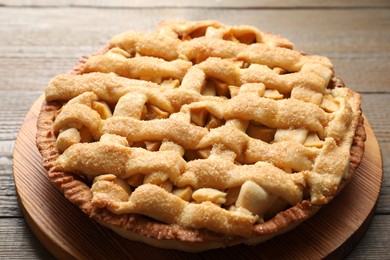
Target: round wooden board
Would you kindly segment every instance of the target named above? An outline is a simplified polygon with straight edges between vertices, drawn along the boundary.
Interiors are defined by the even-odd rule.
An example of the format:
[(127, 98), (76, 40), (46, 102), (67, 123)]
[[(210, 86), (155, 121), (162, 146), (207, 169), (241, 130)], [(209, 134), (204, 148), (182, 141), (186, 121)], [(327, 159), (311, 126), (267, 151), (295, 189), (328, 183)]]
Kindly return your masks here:
[(155, 248), (141, 243), (129, 241), (100, 226), (86, 216), (75, 206), (68, 202), (56, 188), (49, 181), (46, 171), (41, 165), (41, 157), (35, 145), (36, 124), (43, 97), (42, 95), (34, 104), (28, 113), (22, 125), (16, 141), (14, 152), (14, 179), (21, 209), (30, 227), (37, 237), (52, 254), (59, 258), (72, 258), (83, 259), (87, 258), (100, 259), (105, 258), (116, 259), (131, 258), (129, 259), (177, 258), (196, 259), (216, 257), (220, 258), (247, 258), (266, 259), (270, 258), (283, 259), (302, 259), (341, 258), (347, 255), (363, 235), (371, 220), (379, 194), (383, 175), (381, 154), (377, 140), (366, 118), (365, 123), (367, 135), (366, 148), (363, 160), (356, 174), (349, 185), (328, 205), (324, 207), (313, 217), (288, 233), (256, 246), (249, 246), (241, 245), (195, 254)]

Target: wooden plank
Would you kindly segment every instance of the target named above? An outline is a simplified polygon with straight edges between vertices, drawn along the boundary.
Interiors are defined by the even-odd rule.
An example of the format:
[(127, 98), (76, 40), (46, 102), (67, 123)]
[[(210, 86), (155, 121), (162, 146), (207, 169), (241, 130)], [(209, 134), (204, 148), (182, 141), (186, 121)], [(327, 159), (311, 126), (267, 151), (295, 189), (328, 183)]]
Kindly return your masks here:
[(390, 259), (390, 252), (389, 248), (390, 240), (390, 215), (375, 215), (370, 227), (358, 245), (351, 253), (348, 257), (349, 260), (358, 259)]
[(390, 119), (389, 115), (390, 111), (388, 104), (390, 100), (390, 96), (387, 94), (363, 94), (362, 97), (363, 101), (362, 102), (362, 110), (366, 115), (375, 132), (375, 134), (381, 143), (385, 142), (388, 143), (390, 142)]
[(0, 189), (0, 217), (20, 217), (21, 215), (19, 208), (18, 202), (17, 201), (14, 183), (12, 169), (11, 160), (8, 160), (8, 162), (4, 162), (4, 158), (2, 157), (0, 167), (0, 184), (1, 182)]
[(12, 158), (15, 140), (21, 124), (29, 108), (36, 99), (42, 92), (32, 92), (16, 91), (12, 92), (4, 91), (0, 91), (1, 100), (0, 105), (0, 184), (0, 217), (20, 217), (21, 215), (16, 197), (12, 167)]
[(389, 95), (377, 94), (364, 94), (363, 99), (362, 108), (374, 130), (375, 134), (379, 141), (382, 153), (383, 167), (384, 173), (382, 186), (380, 196), (377, 207), (376, 211), (377, 213), (390, 214), (390, 115), (390, 108), (388, 104), (390, 97)]
[[(4, 58), (0, 59), (0, 74), (4, 75), (0, 81), (2, 83), (1, 90), (43, 90), (48, 80), (57, 74), (66, 73), (69, 69), (73, 67), (76, 62), (82, 55), (92, 53), (97, 48), (89, 47), (84, 53), (68, 51), (70, 52), (62, 55), (70, 55), (67, 57), (28, 57), (30, 58), (22, 57)], [(336, 73), (342, 77), (346, 85), (358, 92), (373, 93), (377, 92), (390, 93), (390, 74), (386, 72), (390, 71), (390, 64), (386, 54), (382, 58), (372, 59), (370, 57), (354, 58), (333, 58), (329, 55), (334, 65)], [(40, 47), (35, 48), (40, 50)]]
[(15, 138), (26, 112), (36, 98), (40, 95), (49, 79), (56, 74), (66, 72), (81, 55), (90, 53), (103, 44), (114, 34), (132, 28), (143, 30), (153, 30), (158, 20), (171, 18), (198, 19), (212, 18), (231, 24), (251, 24), (271, 32), (278, 33), (294, 41), (299, 49), (312, 53), (329, 56), (333, 62), (336, 70), (350, 87), (364, 93), (363, 108), (380, 142), (383, 157), (384, 177), (381, 193), (372, 225), (361, 242), (347, 259), (390, 259), (390, 251), (388, 247), (390, 240), (390, 122), (388, 100), (390, 92), (389, 34), (390, 2), (385, 0), (329, 1), (294, 1), (268, 0), (218, 1), (198, 0), (168, 1), (139, 0), (129, 1), (123, 0), (103, 1), (81, 0), (62, 0), (51, 2), (44, 0), (0, 0), (0, 184), (0, 259), (53, 259), (47, 250), (39, 243), (20, 217), (20, 212), (16, 200), (12, 172), (12, 155)]
[(380, 214), (390, 214), (390, 143), (388, 142), (382, 142), (380, 143), (382, 154), (383, 166), (383, 170), (384, 172), (382, 185), (379, 199), (377, 207), (376, 212)]
[(381, 10), (330, 10), (326, 11), (320, 10), (219, 10), (167, 9), (162, 12), (158, 9), (136, 10), (65, 8), (47, 8), (43, 13), (41, 9), (17, 8), (0, 8), (0, 70), (0, 88), (4, 90), (42, 90), (47, 81), (56, 74), (67, 72), (82, 55), (91, 53), (110, 39), (111, 36), (131, 28), (149, 31), (154, 29), (159, 20), (184, 18), (197, 20), (212, 17), (228, 24), (249, 24), (284, 36), (296, 43), (296, 48), (310, 53), (328, 56), (334, 63), (336, 72), (341, 75), (349, 86), (360, 92), (390, 92), (390, 77), (389, 70), (390, 46), (388, 42), (390, 32), (387, 22), (390, 18), (390, 13), (387, 9)]
[[(368, 9), (364, 11), (357, 9), (323, 10), (300, 9), (294, 10), (254, 10), (250, 9), (240, 10), (217, 10), (211, 9), (201, 10), (185, 8), (173, 9), (167, 8), (162, 13), (160, 9), (139, 9), (135, 10), (117, 9), (52, 8), (39, 9), (21, 8), (0, 8), (0, 31), (3, 36), (0, 41), (2, 47), (14, 46), (18, 47), (29, 46), (49, 47), (48, 51), (42, 48), (40, 53), (53, 52), (62, 54), (64, 46), (92, 46), (96, 47), (106, 42), (113, 34), (132, 29), (147, 31), (154, 30), (158, 22), (165, 19), (182, 19), (197, 20), (213, 18), (230, 25), (248, 24), (269, 32), (282, 35), (296, 43), (297, 48), (310, 52), (340, 52), (339, 56), (346, 52), (370, 53), (376, 58), (381, 57), (383, 52), (388, 52), (390, 48), (388, 42), (390, 32), (387, 23), (390, 16), (388, 9)], [(23, 51), (19, 48), (19, 54)]]
[(149, 7), (153, 8), (158, 7), (206, 7), (229, 8), (284, 8), (321, 7), (336, 7), (340, 8), (363, 7), (382, 7), (389, 6), (389, 2), (385, 0), (376, 0), (336, 1), (332, 0), (318, 1), (312, 1), (306, 0), (302, 1), (296, 0), (291, 0), (285, 1), (279, 0), (275, 1), (269, 0), (263, 0), (259, 1), (253, 0), (245, 0), (241, 1), (227, 0), (223, 1), (213, 0), (200, 0), (196, 1), (186, 0), (179, 1), (173, 0), (160, 1), (152, 0), (138, 0), (128, 1), (124, 0), (104, 1), (82, 0), (84, 1), (72, 0), (68, 1), (64, 0), (53, 2), (54, 1), (38, 0), (33, 1), (29, 0), (20, 0), (16, 1), (10, 0), (1, 0), (0, 5), (7, 6), (23, 6), (36, 7), (49, 6), (64, 7), (73, 6), (96, 7), (109, 7), (113, 8), (120, 7), (120, 8), (127, 7), (135, 8), (142, 7)]
[[(349, 57), (346, 55), (343, 57), (333, 57), (333, 55), (328, 55), (332, 62), (333, 63), (335, 72), (342, 78), (346, 86), (358, 92), (371, 93), (379, 92), (384, 93), (390, 93), (390, 74), (387, 72), (390, 71), (390, 62), (389, 64), (390, 53), (384, 53), (383, 57), (374, 58), (369, 55), (365, 57)], [(354, 52), (351, 56), (355, 56)]]
[[(0, 141), (15, 140), (21, 123), (27, 112), (29, 108), (42, 92), (43, 88), (42, 91), (35, 92), (17, 91), (7, 91), (1, 90), (0, 93), (1, 98), (0, 107)], [(7, 142), (1, 144), (0, 152), (11, 152), (10, 147)], [(6, 146), (2, 145), (6, 144)]]
[[(41, 244), (35, 237), (30, 230), (23, 219), (15, 218), (0, 218), (0, 259), (55, 259)], [(381, 259), (390, 259), (390, 251), (387, 249), (390, 242), (390, 215), (375, 215), (372, 222), (365, 235), (360, 242), (347, 258), (348, 260), (373, 259), (378, 259), (378, 252), (381, 252)]]
[(18, 218), (0, 218), (0, 259), (55, 259), (41, 244), (35, 237), (26, 224), (24, 219)]

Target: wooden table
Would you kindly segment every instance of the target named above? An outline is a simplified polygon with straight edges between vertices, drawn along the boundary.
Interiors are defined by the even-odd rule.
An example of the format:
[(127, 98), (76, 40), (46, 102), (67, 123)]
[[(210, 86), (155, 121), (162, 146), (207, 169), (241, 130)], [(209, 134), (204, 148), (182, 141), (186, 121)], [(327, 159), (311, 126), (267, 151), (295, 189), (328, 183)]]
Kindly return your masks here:
[(293, 41), (297, 49), (310, 53), (328, 56), (333, 62), (336, 70), (349, 87), (361, 93), (363, 97), (363, 109), (379, 141), (382, 152), (384, 173), (380, 198), (371, 224), (365, 235), (350, 254), (348, 259), (390, 259), (390, 76), (390, 2), (385, 0), (331, 1), (319, 1), (315, 4), (311, 1), (261, 1), (247, 0), (241, 1), (173, 0), (164, 1), (143, 0), (127, 1), (119, 0), (94, 2), (89, 0), (79, 1), (74, 0), (51, 2), (47, 1), (7, 0), (0, 0), (0, 259), (18, 258), (39, 259), (53, 258), (50, 253), (38, 241), (25, 223), (18, 205), (13, 179), (12, 165), (14, 144), (20, 126), (26, 113), (34, 102), (42, 93), (48, 80), (56, 74), (67, 72), (80, 56), (91, 53), (108, 40), (112, 35), (130, 29), (152, 31), (159, 20), (166, 19), (186, 19), (190, 20), (215, 19), (227, 24), (250, 24), (263, 30), (279, 34)]

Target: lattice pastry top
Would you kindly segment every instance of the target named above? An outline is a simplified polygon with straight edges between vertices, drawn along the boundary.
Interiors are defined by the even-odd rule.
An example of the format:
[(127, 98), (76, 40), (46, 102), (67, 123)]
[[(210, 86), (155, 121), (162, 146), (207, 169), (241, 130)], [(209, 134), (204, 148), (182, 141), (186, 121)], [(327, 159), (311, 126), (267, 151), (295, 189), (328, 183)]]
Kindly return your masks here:
[[(360, 115), (360, 96), (344, 86), (334, 75), (331, 62), (325, 57), (307, 55), (296, 51), (287, 39), (264, 33), (251, 26), (230, 27), (214, 21), (184, 22), (161, 22), (157, 32), (145, 33), (130, 31), (113, 37), (107, 46), (97, 54), (84, 58), (72, 73), (54, 77), (49, 83), (45, 93), (48, 104), (44, 105), (39, 125), (38, 144), (52, 180), (61, 187), (68, 199), (77, 204), (88, 214), (109, 225), (143, 235), (132, 226), (116, 221), (113, 225), (108, 216), (145, 216), (159, 225), (198, 231), (204, 230), (225, 239), (234, 237), (244, 239), (277, 233), (287, 227), (281, 226), (266, 233), (270, 223), (290, 210), (300, 208), (302, 214), (295, 219), (289, 216), (291, 225), (300, 222), (334, 197), (351, 174), (351, 159), (355, 170), (361, 157), (365, 131), (356, 136)], [(360, 141), (356, 157), (351, 156), (351, 146)], [(95, 217), (105, 211), (105, 218)]]

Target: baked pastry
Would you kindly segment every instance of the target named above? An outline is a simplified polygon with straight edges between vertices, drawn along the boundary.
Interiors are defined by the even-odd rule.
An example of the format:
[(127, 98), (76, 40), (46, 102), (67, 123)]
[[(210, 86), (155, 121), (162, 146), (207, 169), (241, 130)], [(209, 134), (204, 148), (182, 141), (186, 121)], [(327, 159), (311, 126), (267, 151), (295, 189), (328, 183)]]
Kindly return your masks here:
[(127, 238), (160, 247), (194, 252), (242, 243), (257, 244), (294, 228), (332, 200), (351, 178), (363, 156), (365, 136), (360, 106), (361, 96), (347, 88), (333, 72), (332, 63), (325, 57), (308, 55), (294, 50), (291, 42), (281, 37), (263, 32), (251, 26), (227, 26), (214, 21), (165, 21), (160, 23), (157, 32), (145, 33), (130, 31), (113, 37), (110, 42), (95, 54), (83, 58), (69, 74), (55, 76), (49, 83), (45, 91), (46, 97), (38, 121), (37, 143), (50, 179), (62, 191), (66, 198), (99, 223)]

